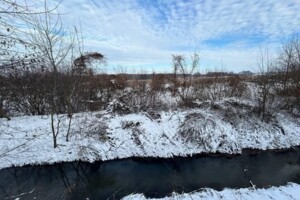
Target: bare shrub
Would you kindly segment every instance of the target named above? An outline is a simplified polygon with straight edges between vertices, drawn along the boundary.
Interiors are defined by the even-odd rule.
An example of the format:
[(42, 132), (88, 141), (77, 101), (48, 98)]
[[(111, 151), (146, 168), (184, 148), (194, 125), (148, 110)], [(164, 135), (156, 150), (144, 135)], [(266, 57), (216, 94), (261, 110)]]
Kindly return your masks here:
[(34, 68), (13, 68), (8, 71), (7, 76), (6, 82), (3, 86), (7, 92), (1, 93), (5, 99), (9, 102), (9, 106), (10, 112), (15, 113), (20, 113), (28, 115), (41, 115), (48, 114), (49, 110), (49, 95), (51, 91), (51, 73), (38, 66), (34, 66)]
[(237, 75), (233, 76), (223, 76), (222, 77), (220, 73), (213, 73), (208, 76), (200, 77), (193, 81), (193, 92), (196, 99), (204, 101), (208, 100), (213, 104), (216, 102), (228, 97), (241, 97), (244, 95), (246, 88), (245, 84), (242, 79), (238, 76)]
[(244, 95), (246, 88), (245, 84), (240, 76), (232, 76), (227, 79), (228, 89), (228, 91), (226, 95), (228, 97), (242, 97)]
[[(163, 83), (163, 79), (159, 78), (158, 78), (160, 82), (158, 84), (153, 82), (153, 80), (149, 81), (150, 80), (138, 80), (137, 78), (129, 81), (130, 90), (121, 90), (119, 96), (116, 96), (116, 99), (132, 111), (135, 112), (142, 111), (146, 111), (150, 109), (161, 109), (163, 106), (163, 104), (160, 97), (162, 92), (159, 90), (162, 90), (164, 85)], [(156, 79), (154, 75), (153, 77), (155, 79)]]
[(131, 91), (119, 98), (129, 109), (130, 107), (133, 112), (144, 111), (146, 111), (150, 109), (161, 109), (163, 104), (159, 98), (158, 97), (156, 92), (150, 91), (143, 92), (139, 91)]
[[(93, 138), (100, 141), (104, 143), (105, 142), (110, 139), (109, 138), (108, 125), (103, 121), (99, 120), (98, 117), (102, 117), (104, 116), (96, 116), (96, 118), (93, 117), (81, 116), (78, 119), (77, 124), (78, 122), (78, 126), (72, 128), (72, 133), (78, 135), (90, 138)], [(103, 118), (102, 118), (102, 120), (105, 119)]]
[(121, 115), (125, 114), (129, 114), (133, 112), (132, 107), (129, 107), (122, 99), (122, 98), (120, 99), (115, 99), (110, 102), (107, 107), (107, 109), (109, 112), (116, 113)]
[(224, 121), (230, 124), (236, 130), (241, 133), (246, 132), (250, 132), (254, 133), (258, 131), (264, 131), (268, 132), (273, 133), (279, 132), (284, 134), (284, 130), (280, 127), (278, 122), (275, 116), (270, 112), (266, 112), (264, 118), (263, 122), (257, 121), (257, 116), (258, 108), (255, 106), (247, 104), (242, 102), (231, 100), (227, 100), (222, 102), (218, 103), (214, 110), (216, 115), (220, 116)]
[(152, 76), (151, 82), (150, 85), (151, 91), (156, 92), (163, 92), (165, 88), (164, 85), (165, 87), (165, 80), (166, 78), (164, 74), (157, 74), (153, 73)]

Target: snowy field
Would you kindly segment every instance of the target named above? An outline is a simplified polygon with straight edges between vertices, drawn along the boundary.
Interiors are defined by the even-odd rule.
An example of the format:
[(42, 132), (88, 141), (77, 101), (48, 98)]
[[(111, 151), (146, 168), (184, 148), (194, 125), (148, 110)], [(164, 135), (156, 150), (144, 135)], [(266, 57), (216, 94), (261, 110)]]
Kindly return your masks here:
[[(212, 189), (202, 189), (201, 191), (191, 192), (193, 193), (177, 194), (175, 193), (170, 197), (161, 198), (160, 200), (207, 200), (205, 199), (214, 200), (221, 200), (219, 199), (228, 200), (268, 200), (276, 199), (279, 200), (300, 200), (300, 185), (292, 183), (285, 186), (277, 187), (273, 187), (266, 189), (254, 189), (250, 188), (240, 189), (225, 189), (222, 191), (216, 191)], [(140, 194), (134, 194), (123, 198), (122, 200), (147, 200), (145, 199), (151, 200)]]

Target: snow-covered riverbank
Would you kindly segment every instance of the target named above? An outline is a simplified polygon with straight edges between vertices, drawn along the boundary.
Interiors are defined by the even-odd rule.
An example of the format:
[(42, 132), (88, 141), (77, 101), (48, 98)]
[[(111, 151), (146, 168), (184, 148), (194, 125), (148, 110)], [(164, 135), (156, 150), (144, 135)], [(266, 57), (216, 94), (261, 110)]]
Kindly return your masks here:
[[(252, 200), (256, 199), (265, 200), (269, 200), (273, 199), (280, 200), (289, 200), (291, 199), (296, 200), (300, 200), (300, 185), (292, 183), (285, 186), (277, 187), (273, 187), (266, 189), (255, 189), (250, 188), (236, 189), (225, 189), (221, 191), (217, 191), (212, 189), (206, 188), (195, 192), (182, 194), (178, 194), (174, 193), (171, 197), (160, 198), (160, 200), (191, 200), (189, 199), (198, 200), (207, 200), (205, 199), (214, 200), (220, 200), (218, 199), (229, 200), (235, 199)], [(134, 194), (123, 198), (122, 200), (146, 200), (146, 199), (150, 200), (150, 198), (146, 198), (143, 194)]]
[(276, 112), (269, 116), (266, 122), (262, 122), (252, 110), (251, 105), (245, 102), (237, 104), (231, 101), (224, 101), (212, 107), (202, 107), (186, 110), (159, 112), (145, 112), (120, 115), (106, 111), (90, 113), (75, 114), (72, 125), (70, 141), (66, 143), (65, 138), (68, 120), (66, 116), (60, 116), (61, 120), (58, 138), (58, 148), (53, 148), (49, 116), (33, 116), (15, 117), (10, 120), (0, 119), (0, 169), (12, 166), (21, 166), (27, 164), (39, 164), (81, 160), (92, 162), (98, 160), (109, 160), (118, 158), (139, 157), (163, 157), (184, 156), (202, 153), (214, 153), (218, 152), (232, 154), (241, 153), (242, 149), (246, 148), (263, 149), (281, 149), (300, 145), (300, 119), (291, 116), (283, 112)]

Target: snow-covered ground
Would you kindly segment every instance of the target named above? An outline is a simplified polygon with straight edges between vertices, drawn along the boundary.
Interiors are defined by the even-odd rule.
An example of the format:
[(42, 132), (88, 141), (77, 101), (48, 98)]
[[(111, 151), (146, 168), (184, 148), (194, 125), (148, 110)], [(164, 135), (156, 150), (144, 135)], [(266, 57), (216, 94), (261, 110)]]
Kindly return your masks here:
[[(212, 189), (207, 188), (202, 190), (190, 193), (180, 194), (173, 193), (171, 197), (162, 198), (159, 200), (207, 200), (205, 199), (214, 200), (221, 200), (219, 199), (228, 200), (240, 199), (245, 200), (275, 200), (273, 199), (280, 200), (300, 200), (300, 185), (298, 184), (291, 183), (287, 185), (279, 187), (273, 187), (266, 189), (255, 189), (250, 188), (236, 189), (225, 189), (221, 191), (217, 191)], [(122, 200), (144, 200), (148, 199), (144, 195), (140, 194), (134, 194), (123, 198)]]
[(106, 111), (75, 114), (72, 124), (70, 142), (65, 141), (68, 118), (64, 115), (59, 116), (61, 120), (58, 138), (58, 147), (54, 149), (53, 147), (49, 116), (31, 116), (15, 117), (10, 120), (0, 118), (0, 169), (12, 166), (21, 166), (27, 164), (38, 164), (80, 160), (92, 162), (98, 160), (109, 160), (118, 158), (139, 157), (163, 157), (184, 156), (202, 153), (214, 153), (218, 152), (232, 154), (241, 153), (243, 148), (268, 149), (280, 149), (300, 145), (300, 119), (278, 111), (267, 117), (267, 122), (262, 122), (252, 110), (251, 103), (226, 100), (212, 106), (201, 106), (193, 109), (172, 111), (135, 113), (122, 115)]
[[(0, 169), (15, 166), (20, 166), (28, 164), (40, 164), (80, 160), (92, 162), (99, 160), (109, 160), (118, 158), (139, 157), (162, 157), (185, 156), (202, 153), (223, 153), (234, 154), (241, 153), (244, 148), (263, 149), (261, 150), (287, 148), (300, 145), (300, 119), (289, 115), (283, 111), (278, 111), (268, 114), (262, 123), (251, 102), (230, 100), (230, 98), (211, 105), (201, 102), (195, 109), (154, 112), (144, 112), (119, 115), (108, 110), (99, 112), (81, 113), (74, 115), (69, 143), (65, 139), (68, 122), (67, 115), (61, 115), (57, 117), (61, 122), (59, 126), (58, 147), (53, 149), (52, 135), (49, 116), (31, 116), (15, 117), (10, 120), (0, 118)], [(221, 192), (209, 189), (183, 194), (176, 194), (162, 199), (300, 199), (300, 184), (290, 184), (286, 186), (263, 189), (225, 189)], [(143, 194), (134, 194), (123, 198), (127, 200), (136, 199), (147, 199)]]

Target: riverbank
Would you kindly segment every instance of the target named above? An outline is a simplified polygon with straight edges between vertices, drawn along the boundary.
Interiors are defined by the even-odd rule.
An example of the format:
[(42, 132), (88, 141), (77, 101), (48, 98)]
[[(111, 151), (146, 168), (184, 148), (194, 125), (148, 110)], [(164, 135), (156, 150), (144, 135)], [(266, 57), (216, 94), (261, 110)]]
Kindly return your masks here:
[[(296, 200), (300, 199), (300, 185), (298, 184), (291, 183), (287, 185), (279, 187), (273, 187), (265, 189), (241, 188), (243, 189), (225, 189), (221, 191), (217, 191), (212, 189), (206, 188), (194, 192), (181, 194), (173, 193), (171, 197), (159, 198), (154, 198), (157, 200), (191, 200), (189, 199), (198, 200), (206, 200), (204, 199), (215, 200), (223, 199), (226, 200), (236, 199), (251, 200), (256, 199), (271, 200), (276, 199), (280, 200), (291, 199)], [(147, 198), (141, 194), (134, 194), (123, 198), (122, 200), (151, 200), (151, 198)]]
[(14, 117), (10, 120), (0, 119), (0, 169), (15, 166), (21, 166), (31, 164), (47, 164), (79, 160), (93, 162), (98, 160), (102, 161), (132, 157), (155, 157), (168, 158), (176, 156), (188, 156), (205, 153), (239, 154), (244, 149), (258, 149), (262, 150), (275, 149), (285, 149), (300, 145), (300, 120), (280, 110), (268, 114), (266, 120), (262, 122), (250, 102), (226, 100), (209, 106), (203, 104), (191, 109), (154, 112), (155, 111), (123, 114), (107, 110), (99, 112), (81, 113), (74, 115), (71, 128), (69, 142), (65, 140), (68, 124), (68, 119), (66, 115), (59, 115), (55, 124), (59, 121), (58, 147), (53, 149), (52, 135), (49, 116), (32, 116)]

